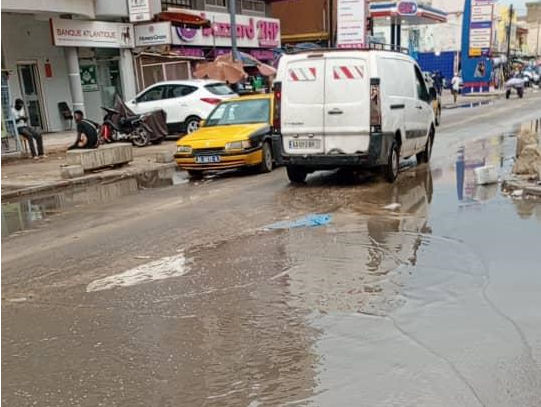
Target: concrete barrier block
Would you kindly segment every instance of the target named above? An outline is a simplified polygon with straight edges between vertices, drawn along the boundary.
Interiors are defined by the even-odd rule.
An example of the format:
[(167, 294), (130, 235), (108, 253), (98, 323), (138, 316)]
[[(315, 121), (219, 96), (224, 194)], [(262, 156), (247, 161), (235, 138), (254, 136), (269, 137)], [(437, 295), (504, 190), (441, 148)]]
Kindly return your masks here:
[(69, 165), (65, 166), (60, 166), (61, 172), (61, 177), (64, 179), (70, 179), (80, 177), (84, 175), (84, 171), (82, 166), (78, 165)]
[(172, 152), (160, 152), (156, 154), (156, 163), (170, 163), (174, 161), (174, 153)]
[(125, 164), (133, 161), (132, 145), (127, 143), (115, 143), (101, 146), (96, 149), (79, 149), (67, 151), (66, 160), (68, 165), (78, 165), (82, 167), (84, 171), (93, 170), (109, 166), (113, 166)]

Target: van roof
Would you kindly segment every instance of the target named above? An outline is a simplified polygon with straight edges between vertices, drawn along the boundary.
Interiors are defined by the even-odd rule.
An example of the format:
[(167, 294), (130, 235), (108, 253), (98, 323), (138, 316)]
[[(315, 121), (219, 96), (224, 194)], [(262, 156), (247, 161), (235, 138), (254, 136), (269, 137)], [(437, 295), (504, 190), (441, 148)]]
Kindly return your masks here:
[(379, 49), (371, 47), (367, 47), (363, 48), (326, 48), (306, 49), (302, 49), (294, 51), (289, 52), (283, 55), (291, 55), (306, 54), (317, 53), (340, 52), (377, 52), (379, 53), (384, 52), (409, 56), (407, 50), (403, 48), (401, 50), (383, 49), (385, 48)]
[(336, 54), (350, 57), (360, 53), (366, 54), (370, 53), (372, 55), (376, 54), (401, 58), (406, 60), (415, 61), (412, 57), (405, 53), (397, 51), (382, 50), (369, 48), (356, 49), (336, 48), (322, 48), (320, 49), (302, 50), (282, 55), (282, 58), (290, 60), (295, 60), (304, 57), (311, 57), (322, 56), (330, 54)]

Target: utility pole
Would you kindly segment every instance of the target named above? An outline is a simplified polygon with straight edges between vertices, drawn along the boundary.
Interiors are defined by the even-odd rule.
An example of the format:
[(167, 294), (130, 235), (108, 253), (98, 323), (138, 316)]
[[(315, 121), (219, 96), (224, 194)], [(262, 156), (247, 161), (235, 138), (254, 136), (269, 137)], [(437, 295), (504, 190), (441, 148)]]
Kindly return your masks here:
[(334, 46), (334, 29), (333, 25), (334, 13), (334, 7), (333, 0), (327, 0), (329, 21), (328, 22), (329, 32), (328, 47), (331, 48)]
[(233, 61), (237, 60), (238, 53), (237, 42), (237, 37), (236, 14), (236, 0), (229, 0), (230, 22), (230, 29), (231, 43), (232, 57)]
[(538, 59), (539, 57), (539, 26), (541, 25), (541, 21), (537, 20), (537, 44), (535, 46), (535, 55)]
[(511, 3), (509, 10), (509, 23), (507, 29), (507, 59), (508, 75), (510, 75), (511, 67), (510, 55), (511, 53), (511, 33), (513, 17), (514, 12), (513, 7)]

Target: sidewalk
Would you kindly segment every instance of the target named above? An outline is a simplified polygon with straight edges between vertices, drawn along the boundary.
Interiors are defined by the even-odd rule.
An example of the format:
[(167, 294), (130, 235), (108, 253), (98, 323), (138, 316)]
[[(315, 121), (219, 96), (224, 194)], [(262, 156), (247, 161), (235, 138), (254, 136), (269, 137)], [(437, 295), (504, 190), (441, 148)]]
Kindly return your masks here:
[(456, 104), (454, 101), (452, 93), (448, 90), (444, 90), (442, 96), (442, 109), (451, 109), (459, 107), (464, 105), (473, 103), (474, 104), (478, 103), (489, 102), (505, 96), (505, 92), (501, 91), (495, 91), (481, 94), (477, 93), (473, 93), (464, 95), (459, 93)]
[(75, 139), (75, 132), (44, 133), (44, 148), (47, 158), (36, 160), (29, 158), (14, 159), (2, 161), (2, 171), (1, 190), (3, 199), (75, 185), (88, 184), (135, 176), (139, 174), (156, 171), (174, 170), (176, 166), (175, 162), (163, 164), (156, 163), (156, 154), (165, 152), (174, 153), (176, 149), (176, 140), (167, 140), (158, 145), (152, 145), (141, 148), (133, 147), (133, 161), (127, 165), (117, 169), (103, 169), (86, 174), (82, 177), (66, 180), (61, 178), (60, 171), (60, 166), (66, 163), (66, 149)]

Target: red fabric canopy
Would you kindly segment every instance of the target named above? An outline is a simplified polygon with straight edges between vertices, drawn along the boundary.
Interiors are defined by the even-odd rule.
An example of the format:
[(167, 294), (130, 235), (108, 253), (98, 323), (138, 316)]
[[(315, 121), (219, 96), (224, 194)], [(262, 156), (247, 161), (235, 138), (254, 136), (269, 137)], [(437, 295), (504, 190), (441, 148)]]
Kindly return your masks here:
[(166, 11), (158, 14), (158, 21), (169, 21), (175, 26), (177, 25), (193, 27), (210, 27), (210, 20), (204, 18), (198, 15), (185, 12), (181, 11)]

